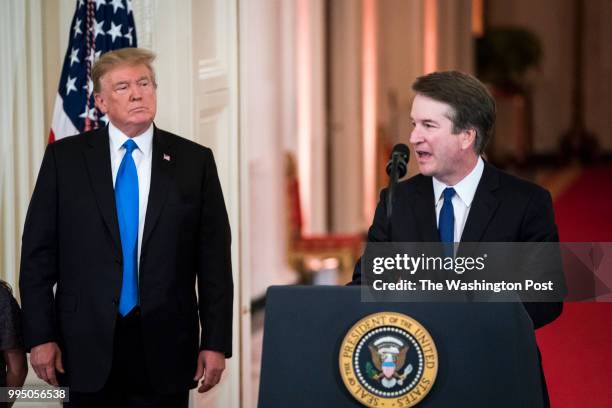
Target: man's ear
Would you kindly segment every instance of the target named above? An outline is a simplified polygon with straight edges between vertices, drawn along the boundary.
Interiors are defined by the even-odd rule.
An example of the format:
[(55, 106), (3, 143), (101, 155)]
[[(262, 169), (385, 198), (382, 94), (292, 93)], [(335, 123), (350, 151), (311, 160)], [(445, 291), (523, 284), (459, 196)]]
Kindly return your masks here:
[(96, 107), (103, 113), (106, 114), (107, 112), (106, 105), (103, 96), (99, 93), (94, 93), (94, 99)]
[(473, 148), (474, 145), (476, 140), (476, 130), (473, 128), (469, 128), (461, 132), (461, 148), (464, 149)]

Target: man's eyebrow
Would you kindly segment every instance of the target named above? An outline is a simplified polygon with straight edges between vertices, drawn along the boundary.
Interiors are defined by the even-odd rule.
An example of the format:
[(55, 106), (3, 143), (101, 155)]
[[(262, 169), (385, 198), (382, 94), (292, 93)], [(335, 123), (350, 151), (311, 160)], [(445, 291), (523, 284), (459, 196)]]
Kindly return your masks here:
[(428, 124), (434, 124), (438, 125), (438, 122), (432, 119), (427, 118), (425, 119), (417, 120), (412, 117), (410, 117), (410, 119), (411, 121), (417, 123), (415, 122), (420, 122)]
[[(114, 84), (114, 86), (126, 84), (128, 84), (132, 81), (126, 80), (120, 80)], [(143, 80), (150, 80), (150, 78), (148, 76), (144, 75), (143, 76), (139, 78), (134, 82), (139, 82)]]

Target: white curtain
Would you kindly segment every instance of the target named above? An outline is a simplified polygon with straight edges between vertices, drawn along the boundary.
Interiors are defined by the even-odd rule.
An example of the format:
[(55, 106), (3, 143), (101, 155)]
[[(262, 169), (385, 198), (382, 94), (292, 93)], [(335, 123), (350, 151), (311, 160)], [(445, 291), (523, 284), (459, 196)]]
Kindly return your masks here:
[(0, 97), (0, 276), (15, 288), (18, 276), (20, 241), (28, 203), (38, 171), (44, 150), (46, 138), (44, 126), (42, 50), (42, 17), (40, 0), (0, 0), (0, 81), (2, 88)]
[(135, 22), (138, 41), (138, 46), (141, 48), (153, 49), (153, 34), (155, 29), (156, 4), (155, 0), (140, 0), (132, 3), (132, 6)]

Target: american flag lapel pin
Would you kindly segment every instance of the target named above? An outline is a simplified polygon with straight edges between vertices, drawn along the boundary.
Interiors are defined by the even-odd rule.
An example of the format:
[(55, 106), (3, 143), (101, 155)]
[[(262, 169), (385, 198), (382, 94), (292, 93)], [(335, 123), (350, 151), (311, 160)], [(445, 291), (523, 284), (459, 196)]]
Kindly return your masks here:
[(171, 159), (170, 155), (164, 153), (163, 156), (163, 160), (170, 162), (171, 160)]

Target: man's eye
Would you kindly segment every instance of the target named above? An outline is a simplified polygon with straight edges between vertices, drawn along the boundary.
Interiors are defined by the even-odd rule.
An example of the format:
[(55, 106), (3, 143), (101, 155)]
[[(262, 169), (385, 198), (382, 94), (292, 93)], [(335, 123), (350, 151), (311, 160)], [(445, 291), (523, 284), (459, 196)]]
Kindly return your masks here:
[(139, 85), (142, 87), (146, 87), (150, 85), (148, 84), (150, 84), (148, 80), (143, 80), (139, 82)]
[(127, 84), (123, 84), (121, 85), (120, 85), (116, 87), (116, 91), (124, 91), (128, 88)]

